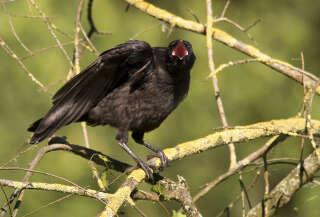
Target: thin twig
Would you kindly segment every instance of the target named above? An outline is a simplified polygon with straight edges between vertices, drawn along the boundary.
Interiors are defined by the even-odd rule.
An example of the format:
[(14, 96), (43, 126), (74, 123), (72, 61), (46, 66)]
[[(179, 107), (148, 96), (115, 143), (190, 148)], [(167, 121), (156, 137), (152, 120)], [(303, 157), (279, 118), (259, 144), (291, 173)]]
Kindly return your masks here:
[(257, 62), (260, 60), (256, 59), (242, 59), (244, 60), (230, 61), (227, 63), (222, 64), (217, 67), (214, 72), (209, 74), (207, 78), (209, 78), (213, 76), (215, 74), (217, 75), (218, 73), (227, 68), (233, 66), (237, 65), (244, 64), (252, 62)]
[[(94, 164), (90, 159), (89, 162), (88, 162), (92, 172), (93, 176), (97, 181), (97, 183), (101, 191), (105, 191), (106, 190), (106, 186), (104, 186), (103, 182), (100, 177), (97, 169)], [(89, 150), (90, 146), (87, 130), (86, 124), (85, 122), (81, 122), (81, 125), (85, 142), (85, 145)]]
[[(31, 57), (35, 56), (35, 55), (48, 50), (53, 48), (57, 48), (60, 46), (56, 44), (54, 45), (53, 45), (46, 47), (42, 48), (32, 51), (33, 52), (25, 56), (19, 58), (23, 61), (26, 59), (30, 58)], [(62, 43), (62, 46), (71, 45), (75, 42), (72, 41), (70, 42), (68, 42)]]
[[(27, 172), (22, 181), (23, 182), (27, 182), (31, 176), (36, 166), (40, 161), (46, 153), (59, 150), (70, 151), (86, 159), (91, 160), (100, 165), (105, 166), (111, 169), (114, 169), (120, 172), (124, 172), (133, 167), (132, 166), (113, 159), (99, 152), (84, 147), (71, 144), (51, 144), (40, 149), (28, 169), (24, 169), (29, 172)], [(3, 209), (0, 214), (0, 217), (4, 216), (8, 208), (8, 204), (3, 206)], [(15, 190), (10, 197), (10, 201), (13, 201), (18, 194), (17, 194), (19, 190)], [(18, 201), (22, 201), (24, 189), (22, 189), (19, 195)]]
[(231, 0), (227, 0), (223, 10), (220, 16), (221, 17), (225, 17), (226, 12), (231, 2)]
[(32, 215), (40, 210), (44, 208), (46, 208), (50, 206), (54, 205), (59, 202), (64, 200), (74, 195), (75, 194), (70, 194), (65, 196), (64, 196), (60, 198), (49, 203), (37, 208), (34, 210), (22, 216), (23, 217), (29, 216)]
[(242, 210), (242, 217), (245, 217), (246, 213), (245, 204), (245, 188), (244, 184), (242, 180), (242, 175), (240, 171), (239, 180), (241, 191), (241, 198), (242, 204), (241, 202)]
[[(212, 37), (213, 31), (212, 27), (213, 23), (212, 10), (212, 4), (211, 0), (206, 0), (207, 4), (207, 40), (208, 54), (209, 68), (211, 72), (212, 76), (212, 81), (214, 90), (214, 94), (218, 108), (221, 121), (224, 128), (228, 127), (227, 119), (226, 118), (224, 109), (221, 97), (217, 78), (214, 72), (215, 72), (215, 65), (213, 59), (213, 54)], [(232, 142), (227, 146), (229, 146), (230, 156), (230, 168), (234, 167), (237, 163), (237, 161), (234, 144)]]
[(72, 68), (74, 67), (72, 61), (70, 57), (62, 45), (60, 41), (54, 32), (52, 26), (51, 22), (47, 16), (46, 15), (35, 2), (34, 0), (29, 0), (33, 6), (36, 9), (43, 19), (43, 20), (46, 24), (49, 31), (49, 32), (56, 42), (60, 49), (63, 53)]
[(0, 181), (0, 187), (3, 195), (5, 196), (6, 204), (8, 204), (8, 208), (10, 216), (14, 215), (12, 213), (12, 209), (10, 205), (10, 201), (3, 187), (3, 185)]
[(88, 2), (88, 6), (87, 17), (90, 27), (90, 29), (87, 35), (88, 35), (88, 39), (89, 38), (95, 33), (103, 35), (110, 34), (112, 33), (108, 32), (103, 32), (98, 30), (95, 25), (93, 19), (92, 14), (92, 10), (93, 0), (89, 0)]
[(267, 153), (266, 151), (263, 155), (264, 172), (264, 179), (265, 185), (265, 189), (264, 194), (266, 198), (267, 196), (268, 195), (270, 190), (269, 177), (268, 165), (267, 158)]
[[(253, 58), (256, 58), (260, 60), (259, 62), (291, 78), (300, 83), (302, 83), (302, 74), (306, 75), (305, 79), (305, 84), (309, 87), (314, 86), (318, 78), (311, 73), (294, 66), (288, 63), (274, 58), (264, 53), (255, 47), (251, 45), (245, 43), (235, 38), (226, 32), (225, 32), (217, 28), (212, 29), (214, 33), (213, 35), (214, 39), (222, 43), (231, 48), (241, 52)], [(167, 23), (172, 26), (173, 25), (179, 28), (205, 35), (207, 30), (206, 26), (202, 24), (189, 20), (185, 19), (158, 7), (157, 7), (150, 3), (143, 0), (124, 0), (129, 4), (134, 6), (142, 11), (147, 14)], [(317, 86), (316, 92), (320, 96), (320, 86)]]
[(287, 137), (284, 135), (278, 135), (280, 136), (275, 136), (270, 139), (266, 144), (256, 151), (252, 153), (245, 158), (239, 161), (238, 162), (235, 166), (231, 168), (225, 173), (216, 178), (215, 180), (209, 183), (207, 183), (205, 187), (199, 192), (194, 196), (193, 201), (195, 202), (205, 195), (212, 189), (226, 179), (235, 174), (240, 170), (245, 167), (252, 162), (256, 160), (261, 157), (264, 153), (277, 144)]
[(156, 24), (152, 25), (145, 29), (139, 32), (138, 32), (129, 38), (129, 40), (133, 40), (137, 38), (138, 36), (151, 30), (162, 25), (162, 23), (158, 23), (160, 24)]
[[(80, 65), (79, 48), (79, 36), (81, 21), (81, 17), (84, 1), (85, 0), (80, 0), (77, 11), (76, 16), (75, 26), (74, 35), (74, 71), (76, 75), (80, 73)], [(72, 78), (68, 76), (68, 79)]]
[(1, 3), (3, 10), (7, 16), (8, 18), (9, 23), (11, 30), (11, 31), (16, 39), (19, 43), (25, 50), (27, 52), (30, 54), (32, 54), (32, 52), (22, 41), (15, 30), (12, 20), (12, 18), (8, 11), (4, 1), (1, 0)]
[[(105, 204), (106, 204), (108, 200), (111, 196), (111, 194), (106, 193), (90, 189), (86, 189), (81, 187), (81, 186), (76, 185), (72, 186), (54, 183), (54, 184), (35, 182), (20, 182), (11, 180), (1, 179), (0, 178), (0, 183), (4, 186), (12, 187), (16, 189), (23, 189), (38, 190), (53, 191), (67, 193), (72, 194), (76, 194), (81, 196), (85, 196), (94, 198), (100, 201)], [(38, 172), (42, 173), (44, 172), (38, 171), (31, 171), (34, 172)], [(19, 168), (14, 168), (17, 169)]]
[[(277, 184), (269, 194), (267, 198), (263, 198), (264, 203), (259, 203), (248, 212), (247, 217), (255, 217), (259, 214), (264, 213), (265, 217), (269, 217), (273, 216), (277, 209), (282, 207), (289, 202), (295, 192), (301, 188), (300, 177), (298, 176), (301, 165), (299, 164), (284, 178)], [(312, 179), (309, 177), (316, 173), (320, 168), (320, 162), (316, 153), (319, 149), (313, 151), (308, 157), (304, 159), (305, 174), (302, 180), (302, 185), (306, 184)], [(271, 197), (273, 199), (267, 199)], [(263, 208), (264, 205), (264, 210)]]
[(147, 217), (147, 216), (140, 208), (135, 205), (131, 205), (138, 213), (140, 215), (143, 217)]
[[(90, 47), (93, 51), (96, 56), (99, 56), (100, 53), (97, 49), (93, 44), (84, 29), (81, 23), (80, 22), (80, 27), (82, 34), (86, 40), (87, 42), (90, 46)], [(81, 50), (80, 54), (82, 52)], [(82, 48), (84, 48), (83, 46)]]
[[(253, 139), (269, 136), (280, 135), (280, 134), (289, 135), (300, 137), (304, 127), (304, 119), (300, 118), (292, 118), (284, 120), (275, 120), (267, 122), (254, 124), (252, 125), (241, 127), (235, 127), (232, 129), (227, 129), (221, 132), (216, 132), (203, 138), (198, 139), (193, 141), (189, 141), (175, 146), (176, 147), (168, 148), (163, 150), (168, 159), (172, 162), (175, 160), (181, 159), (194, 154), (228, 144), (232, 141), (233, 143), (243, 142), (247, 142)], [(117, 190), (113, 195), (115, 197), (109, 201), (108, 204), (100, 214), (102, 216), (115, 215), (124, 202), (129, 198), (131, 193), (146, 177), (145, 172), (141, 169), (134, 169), (128, 176), (126, 180)], [(147, 160), (147, 164), (152, 168), (157, 169), (161, 166), (161, 160), (157, 157)], [(312, 120), (311, 122), (314, 128), (314, 134), (320, 134), (320, 121)], [(242, 161), (238, 162), (240, 169), (246, 165), (250, 159), (246, 158)], [(222, 181), (229, 176), (236, 171), (232, 171), (223, 177)], [(248, 156), (253, 158), (253, 155), (260, 155), (256, 152)], [(263, 152), (268, 149), (264, 149)]]
[(196, 22), (201, 23), (199, 19), (196, 15), (191, 8), (187, 8), (188, 12), (192, 15)]
[[(235, 204), (239, 201), (242, 196), (242, 192), (240, 192), (240, 194), (232, 201), (227, 205), (227, 207), (217, 214), (215, 217), (221, 217), (226, 211), (231, 209), (231, 208), (235, 206)], [(259, 179), (259, 178), (261, 174), (261, 173), (262, 172), (258, 171), (252, 181), (249, 185), (247, 189), (248, 189), (248, 191), (254, 187)]]
[(44, 89), (44, 85), (37, 79), (34, 76), (27, 68), (21, 60), (10, 48), (0, 36), (0, 44), (9, 55), (18, 62), (21, 67), (31, 79), (32, 81), (38, 85), (43, 89)]

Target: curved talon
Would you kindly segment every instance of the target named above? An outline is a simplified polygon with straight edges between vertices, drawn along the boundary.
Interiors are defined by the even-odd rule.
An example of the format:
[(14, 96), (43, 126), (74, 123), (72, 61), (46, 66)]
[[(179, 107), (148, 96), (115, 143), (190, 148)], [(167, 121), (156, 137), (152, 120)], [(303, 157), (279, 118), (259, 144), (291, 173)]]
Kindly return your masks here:
[(147, 180), (150, 181), (152, 183), (154, 183), (154, 179), (153, 174), (149, 166), (143, 162), (139, 163), (138, 163), (141, 169), (144, 170), (145, 174), (146, 172)]
[(163, 169), (165, 167), (169, 166), (169, 160), (166, 156), (162, 150), (158, 150), (160, 151), (157, 151), (157, 156), (160, 158), (161, 162), (162, 166), (161, 164), (161, 169)]
[[(155, 154), (151, 154), (147, 156), (147, 160), (151, 160), (149, 159), (156, 157), (160, 158), (161, 162), (161, 165), (159, 169), (160, 171), (164, 169), (162, 168), (169, 166), (169, 160), (166, 156), (162, 150), (157, 150)], [(150, 165), (148, 166), (154, 169), (152, 165)]]

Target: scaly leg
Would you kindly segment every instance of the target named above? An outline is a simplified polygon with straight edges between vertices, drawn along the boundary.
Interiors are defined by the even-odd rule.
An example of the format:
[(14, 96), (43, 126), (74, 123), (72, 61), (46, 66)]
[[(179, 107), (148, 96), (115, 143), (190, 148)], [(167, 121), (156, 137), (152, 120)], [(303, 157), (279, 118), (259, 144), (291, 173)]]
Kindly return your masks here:
[(139, 166), (139, 167), (145, 171), (147, 178), (150, 182), (154, 183), (154, 179), (153, 174), (149, 166), (145, 163), (135, 154), (132, 151), (127, 145), (128, 137), (128, 131), (126, 130), (119, 130), (117, 136), (116, 135), (116, 140), (117, 140), (119, 145), (132, 157)]
[(132, 134), (132, 138), (139, 144), (143, 145), (157, 154), (157, 155), (160, 159), (162, 164), (162, 167), (165, 167), (169, 165), (169, 161), (168, 159), (162, 150), (155, 147), (148, 143), (146, 143), (143, 139), (144, 133), (137, 132), (133, 132)]

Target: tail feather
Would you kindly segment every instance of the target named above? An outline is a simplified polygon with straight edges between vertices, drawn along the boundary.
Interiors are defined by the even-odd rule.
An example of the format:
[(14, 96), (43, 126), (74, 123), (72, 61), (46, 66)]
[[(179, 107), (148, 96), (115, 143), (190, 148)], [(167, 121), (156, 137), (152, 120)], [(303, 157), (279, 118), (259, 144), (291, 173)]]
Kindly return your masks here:
[(42, 118), (38, 120), (33, 123), (27, 130), (30, 132), (35, 132), (33, 136), (32, 137), (29, 142), (30, 144), (34, 144), (38, 143), (43, 139), (40, 139), (40, 135), (36, 133), (37, 130), (40, 124), (43, 119), (44, 118)]
[(78, 107), (75, 109), (70, 109), (70, 108), (72, 104), (64, 104), (60, 105), (59, 102), (52, 107), (46, 115), (42, 118), (33, 123), (28, 129), (28, 131), (34, 132), (34, 134), (28, 143), (32, 144), (36, 144), (49, 137), (53, 135), (57, 130), (66, 125), (70, 124), (73, 120), (74, 115), (79, 114), (78, 110), (81, 110), (82, 107)]
[(36, 144), (49, 137), (58, 129), (55, 129), (55, 128), (51, 126), (49, 127), (44, 131), (41, 131), (39, 134), (36, 129), (35, 132), (31, 139), (30, 139), (29, 143), (32, 144)]
[(39, 125), (42, 119), (42, 118), (38, 120), (33, 123), (27, 130), (30, 132), (35, 132)]
[(29, 142), (31, 144), (36, 144), (49, 137), (53, 135), (57, 130), (63, 126), (68, 124), (68, 122), (64, 122), (65, 115), (67, 108), (68, 110), (67, 106), (63, 106), (59, 107), (60, 106), (54, 106), (44, 117), (38, 120), (31, 125), (28, 129), (28, 131), (33, 132), (35, 133), (33, 135)]

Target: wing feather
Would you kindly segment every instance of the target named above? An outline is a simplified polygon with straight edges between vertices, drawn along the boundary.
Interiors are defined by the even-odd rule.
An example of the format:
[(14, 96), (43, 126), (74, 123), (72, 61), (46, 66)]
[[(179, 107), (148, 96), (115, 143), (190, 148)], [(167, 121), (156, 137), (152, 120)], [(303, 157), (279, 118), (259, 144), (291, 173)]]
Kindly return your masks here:
[(78, 121), (105, 96), (115, 88), (132, 79), (133, 76), (139, 73), (138, 79), (139, 78), (143, 79), (144, 68), (149, 65), (152, 60), (152, 49), (147, 42), (133, 40), (135, 41), (128, 41), (102, 53), (97, 61), (96, 61), (83, 71), (74, 77), (61, 88), (57, 92), (53, 97), (53, 106), (44, 117), (33, 124), (31, 129), (35, 131), (35, 132), (29, 143), (37, 143), (50, 136), (61, 127), (69, 124)]

